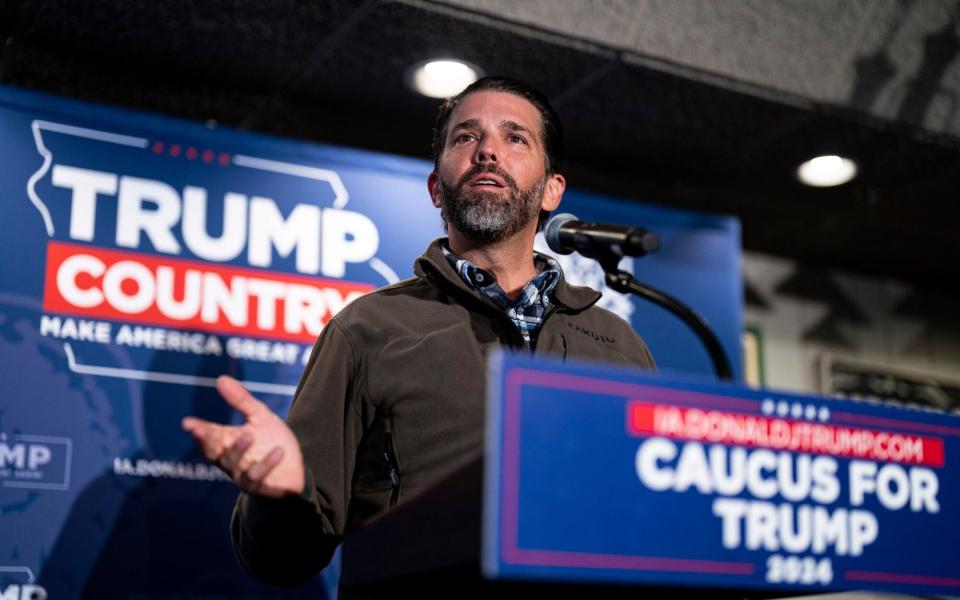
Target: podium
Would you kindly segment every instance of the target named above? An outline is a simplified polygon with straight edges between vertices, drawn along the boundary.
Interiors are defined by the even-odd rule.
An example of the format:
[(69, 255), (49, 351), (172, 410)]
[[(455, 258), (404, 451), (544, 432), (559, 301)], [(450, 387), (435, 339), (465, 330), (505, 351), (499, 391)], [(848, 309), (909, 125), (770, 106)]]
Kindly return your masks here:
[(426, 492), (346, 537), (342, 549), (342, 598), (361, 598), (408, 592), (424, 597), (487, 597), (500, 592), (543, 593), (562, 598), (614, 598), (698, 589), (715, 598), (764, 598), (863, 590), (925, 595), (960, 595), (960, 570), (950, 547), (960, 531), (960, 479), (954, 464), (960, 452), (960, 416), (876, 404), (782, 393), (668, 378), (611, 367), (553, 362), (504, 355), (491, 358), (487, 415), (487, 450)]

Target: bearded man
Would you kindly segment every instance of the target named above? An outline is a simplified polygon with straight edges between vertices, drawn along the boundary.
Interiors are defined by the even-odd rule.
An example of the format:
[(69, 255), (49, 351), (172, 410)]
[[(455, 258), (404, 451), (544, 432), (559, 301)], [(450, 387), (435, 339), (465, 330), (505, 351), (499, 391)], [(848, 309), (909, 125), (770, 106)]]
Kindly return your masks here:
[(653, 361), (645, 344), (623, 319), (595, 306), (600, 293), (566, 283), (557, 262), (533, 251), (534, 238), (545, 217), (559, 206), (566, 184), (562, 173), (563, 138), (560, 120), (543, 94), (516, 79), (483, 78), (441, 105), (434, 133), (434, 169), (427, 182), (432, 203), (440, 209), (448, 237), (435, 240), (415, 264), (415, 276), (357, 299), (330, 321), (316, 343), (285, 424), (234, 380), (224, 377), (217, 382), (220, 393), (248, 419), (244, 426), (222, 426), (189, 417), (183, 426), (195, 436), (209, 459), (217, 463), (242, 490), (232, 520), (233, 542), (244, 568), (267, 583), (292, 585), (305, 581), (328, 563), (343, 535), (402, 503), (479, 456), (483, 450), (486, 355), (492, 348), (653, 368)]

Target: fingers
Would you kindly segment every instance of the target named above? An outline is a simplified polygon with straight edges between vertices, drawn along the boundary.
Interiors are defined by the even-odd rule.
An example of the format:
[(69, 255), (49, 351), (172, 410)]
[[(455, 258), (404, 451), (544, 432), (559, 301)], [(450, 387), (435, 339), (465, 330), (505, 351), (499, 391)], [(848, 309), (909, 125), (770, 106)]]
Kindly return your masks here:
[(263, 490), (263, 485), (265, 477), (282, 461), (284, 454), (283, 449), (279, 447), (275, 447), (260, 461), (252, 463), (247, 469), (242, 472), (236, 481), (239, 486), (247, 492), (258, 493), (270, 492), (268, 490)]
[(253, 443), (253, 436), (248, 433), (243, 433), (224, 451), (217, 462), (221, 468), (229, 473), (234, 473), (235, 468), (239, 465), (244, 453)]
[(233, 475), (241, 463), (244, 453), (253, 445), (254, 437), (248, 432), (240, 433), (244, 431), (238, 427), (224, 426), (192, 417), (185, 417), (182, 422), (183, 428), (191, 434), (197, 441), (206, 458), (216, 464), (223, 470)]
[(208, 429), (209, 422), (203, 420), (192, 416), (187, 416), (181, 420), (181, 426), (183, 430), (197, 437), (202, 437), (206, 429)]
[(254, 437), (249, 433), (242, 433), (219, 457), (216, 462), (221, 469), (230, 475), (236, 484), (242, 489), (249, 492), (260, 493), (263, 480), (276, 465), (280, 463), (284, 454), (282, 448), (275, 447), (259, 461), (251, 461), (250, 457), (245, 457), (246, 453), (254, 445)]
[(267, 410), (265, 405), (252, 396), (240, 382), (229, 376), (223, 375), (217, 378), (216, 387), (218, 391), (225, 400), (229, 404), (243, 415), (248, 420), (255, 415), (263, 410)]
[(224, 442), (223, 435), (223, 427), (217, 424), (193, 417), (185, 417), (181, 423), (183, 429), (194, 437), (207, 459), (216, 462), (219, 460)]
[(263, 445), (269, 444), (271, 439), (275, 441), (276, 435), (271, 434), (269, 421), (264, 427), (264, 419), (254, 419), (259, 416), (268, 415), (276, 419), (276, 415), (248, 392), (240, 382), (228, 376), (220, 376), (217, 381), (217, 389), (227, 403), (242, 414), (249, 423), (243, 426), (226, 426), (189, 416), (184, 418), (181, 423), (182, 428), (196, 439), (207, 459), (217, 464), (242, 489), (248, 492), (269, 496), (278, 496), (284, 493), (282, 486), (263, 487), (265, 479), (284, 458), (284, 450), (280, 447), (275, 447), (265, 455), (261, 455), (260, 444), (257, 440), (264, 439)]

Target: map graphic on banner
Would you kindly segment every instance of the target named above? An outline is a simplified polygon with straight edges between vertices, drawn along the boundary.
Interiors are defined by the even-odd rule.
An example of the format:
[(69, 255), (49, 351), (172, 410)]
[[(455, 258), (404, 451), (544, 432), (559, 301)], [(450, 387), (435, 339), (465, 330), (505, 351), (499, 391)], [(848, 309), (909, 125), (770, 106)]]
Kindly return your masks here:
[[(212, 380), (187, 373), (153, 372), (144, 364), (132, 369), (83, 361), (86, 344), (110, 343), (135, 348), (218, 356), (290, 365), (306, 363), (306, 348), (319, 334), (324, 324), (346, 303), (378, 286), (367, 282), (344, 280), (347, 264), (368, 266), (384, 285), (398, 280), (395, 270), (374, 255), (380, 243), (377, 228), (365, 214), (348, 210), (349, 195), (336, 171), (191, 146), (177, 152), (178, 144), (43, 121), (32, 121), (34, 138), (45, 163), (30, 178), (27, 193), (43, 219), (48, 236), (44, 310), (69, 317), (43, 316), (41, 333), (66, 340), (64, 348), (74, 372), (210, 386)], [(214, 182), (228, 185), (201, 187), (191, 171), (170, 173), (156, 157), (165, 154), (197, 161), (203, 168), (224, 170)], [(254, 392), (291, 393), (291, 389), (253, 376), (245, 382)], [(290, 178), (305, 180), (291, 190)], [(122, 166), (134, 161), (138, 164), (123, 173)]]
[[(277, 590), (258, 584), (238, 567), (229, 541), (228, 520), (237, 491), (222, 473), (205, 462), (178, 423), (188, 413), (222, 422), (238, 422), (212, 387), (218, 374), (233, 374), (280, 415), (285, 414), (315, 338), (325, 324), (351, 300), (378, 287), (411, 276), (413, 262), (442, 230), (440, 216), (427, 197), (426, 180), (432, 166), (426, 161), (271, 138), (0, 87), (1, 224), (4, 228), (0, 282), (0, 595), (35, 585), (49, 597), (202, 594), (206, 596), (322, 597), (336, 587), (336, 563), (302, 590)], [(618, 201), (569, 191), (563, 205), (586, 219), (644, 223), (665, 238), (665, 252), (628, 265), (644, 280), (684, 298), (711, 321), (738, 366), (739, 314), (739, 232), (736, 221)], [(709, 374), (710, 364), (695, 338), (661, 309), (608, 292), (602, 302), (642, 331), (662, 368)], [(597, 284), (602, 278), (594, 263), (575, 257), (560, 257), (571, 282)]]

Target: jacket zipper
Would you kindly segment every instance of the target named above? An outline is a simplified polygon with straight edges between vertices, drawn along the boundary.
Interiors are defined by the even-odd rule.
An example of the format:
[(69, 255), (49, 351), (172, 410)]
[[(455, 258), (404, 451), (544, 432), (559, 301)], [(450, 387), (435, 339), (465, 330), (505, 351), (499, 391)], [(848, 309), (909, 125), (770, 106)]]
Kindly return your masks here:
[(392, 486), (388, 504), (390, 508), (394, 508), (397, 504), (399, 498), (401, 482), (400, 477), (393, 438), (392, 421), (389, 416), (385, 416), (384, 421), (385, 442), (384, 453), (384, 458), (388, 468), (388, 477)]

